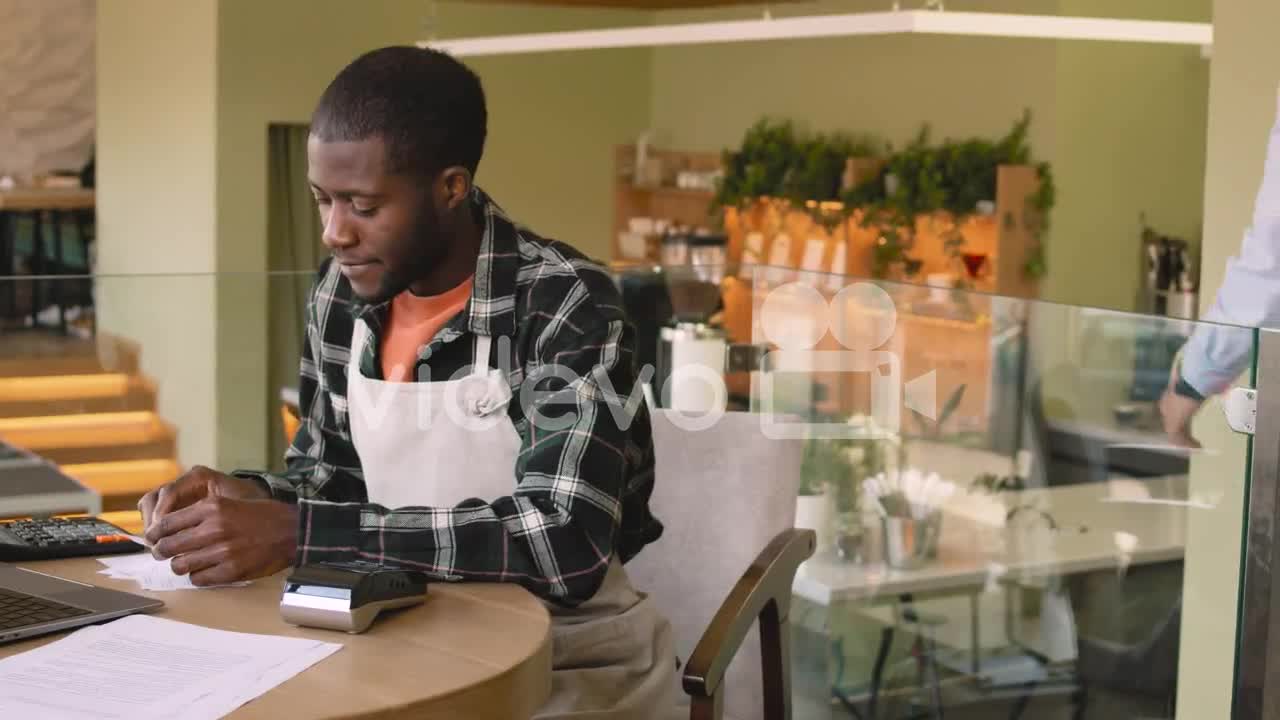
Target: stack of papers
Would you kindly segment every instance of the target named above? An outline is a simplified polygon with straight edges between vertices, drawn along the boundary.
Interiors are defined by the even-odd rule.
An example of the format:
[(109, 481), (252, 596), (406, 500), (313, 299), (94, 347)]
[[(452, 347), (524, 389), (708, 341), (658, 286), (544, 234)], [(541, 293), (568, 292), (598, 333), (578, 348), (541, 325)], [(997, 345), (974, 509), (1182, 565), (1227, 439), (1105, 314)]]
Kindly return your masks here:
[[(99, 573), (118, 579), (124, 579), (136, 581), (141, 589), (152, 591), (168, 591), (188, 589), (201, 589), (190, 582), (188, 575), (177, 575), (172, 571), (170, 560), (156, 560), (150, 553), (135, 553), (135, 554), (111, 556), (99, 558), (99, 562), (107, 567)], [(239, 582), (232, 585), (247, 585), (249, 582)]]
[(0, 661), (0, 717), (51, 720), (82, 720), (90, 718), (213, 720), (224, 716), (341, 649), (341, 645), (304, 639), (223, 631), (137, 614), (102, 625), (83, 628), (61, 640)]

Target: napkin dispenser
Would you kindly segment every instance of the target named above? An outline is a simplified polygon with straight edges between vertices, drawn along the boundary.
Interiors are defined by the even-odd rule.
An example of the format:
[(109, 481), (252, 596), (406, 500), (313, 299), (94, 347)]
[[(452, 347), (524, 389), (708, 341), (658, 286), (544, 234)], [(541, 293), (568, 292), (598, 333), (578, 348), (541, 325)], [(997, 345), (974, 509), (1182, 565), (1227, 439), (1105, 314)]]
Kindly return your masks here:
[(424, 573), (359, 561), (308, 564), (294, 569), (286, 579), (281, 601), (281, 615), (290, 624), (356, 633), (363, 633), (383, 611), (423, 603), (427, 589), (427, 579)]

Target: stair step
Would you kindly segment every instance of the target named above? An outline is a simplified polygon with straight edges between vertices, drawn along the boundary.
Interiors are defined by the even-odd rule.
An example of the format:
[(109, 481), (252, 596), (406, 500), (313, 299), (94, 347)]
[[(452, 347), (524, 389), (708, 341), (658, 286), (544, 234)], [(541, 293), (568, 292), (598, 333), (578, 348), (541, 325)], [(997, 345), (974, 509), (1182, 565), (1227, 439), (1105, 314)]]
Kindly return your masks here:
[(9, 418), (151, 410), (155, 410), (156, 392), (153, 384), (144, 378), (118, 373), (101, 373), (55, 376), (0, 377), (0, 418)]
[(140, 535), (143, 530), (142, 526), (141, 513), (135, 510), (127, 510), (123, 511), (109, 511), (98, 514), (98, 517), (105, 521), (113, 524), (131, 534)]
[(14, 377), (113, 373), (134, 374), (138, 372), (139, 349), (135, 343), (105, 334), (89, 339), (54, 334), (38, 330), (21, 330), (4, 332), (4, 342), (0, 344), (0, 377)]
[(27, 449), (60, 465), (118, 461), (172, 458), (176, 456), (176, 434), (172, 426), (162, 420), (153, 412), (138, 412), (99, 413), (63, 416), (0, 418), (0, 438), (13, 445)]
[(153, 489), (173, 480), (181, 474), (181, 467), (174, 461), (165, 459), (72, 464), (60, 466), (62, 471), (102, 495), (103, 511), (134, 510), (142, 496)]

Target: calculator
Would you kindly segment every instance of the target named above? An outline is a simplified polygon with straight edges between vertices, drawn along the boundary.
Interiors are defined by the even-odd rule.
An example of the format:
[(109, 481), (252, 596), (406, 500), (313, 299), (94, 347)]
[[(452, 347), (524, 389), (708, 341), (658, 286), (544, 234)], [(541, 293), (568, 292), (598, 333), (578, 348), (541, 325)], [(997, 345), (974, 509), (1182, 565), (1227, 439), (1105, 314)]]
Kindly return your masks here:
[(0, 561), (15, 562), (138, 552), (146, 548), (131, 540), (126, 531), (112, 524), (93, 517), (58, 517), (52, 518), (0, 521)]

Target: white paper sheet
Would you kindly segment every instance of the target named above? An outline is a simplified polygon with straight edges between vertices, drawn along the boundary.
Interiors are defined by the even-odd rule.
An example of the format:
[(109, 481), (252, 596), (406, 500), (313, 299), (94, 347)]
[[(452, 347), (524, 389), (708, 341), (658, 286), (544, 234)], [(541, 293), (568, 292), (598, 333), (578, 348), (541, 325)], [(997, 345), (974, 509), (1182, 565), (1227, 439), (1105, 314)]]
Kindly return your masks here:
[(137, 614), (100, 626), (86, 627), (56, 642), (0, 661), (0, 717), (75, 720), (103, 718), (210, 720), (222, 717), (296, 675), (343, 647), (339, 644), (296, 638), (228, 632)]
[[(100, 557), (98, 561), (107, 567), (99, 573), (118, 579), (134, 580), (141, 589), (152, 591), (171, 591), (203, 588), (192, 583), (187, 575), (177, 575), (172, 570), (170, 560), (158, 560), (148, 553), (134, 553), (134, 554)], [(250, 584), (247, 582), (232, 583), (233, 586), (240, 586)]]

